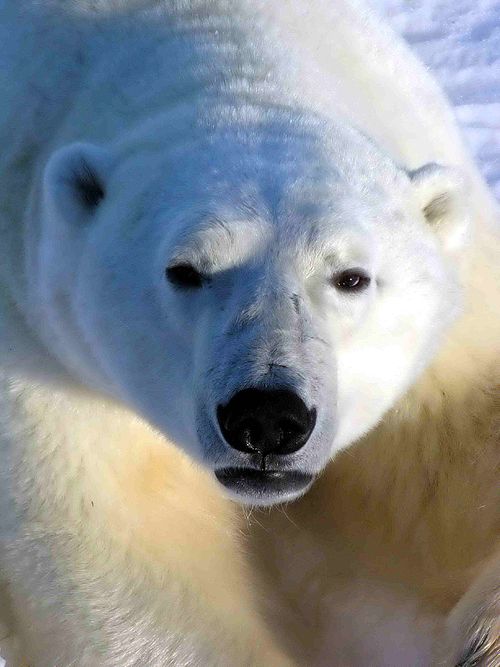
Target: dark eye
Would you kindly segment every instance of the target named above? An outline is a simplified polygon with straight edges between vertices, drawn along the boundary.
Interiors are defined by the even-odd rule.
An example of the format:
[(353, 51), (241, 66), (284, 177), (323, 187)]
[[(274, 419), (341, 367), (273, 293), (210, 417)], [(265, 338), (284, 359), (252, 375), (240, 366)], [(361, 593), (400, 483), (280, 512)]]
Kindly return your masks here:
[(184, 288), (200, 288), (203, 284), (203, 276), (194, 268), (190, 265), (187, 264), (183, 265), (177, 265), (167, 268), (166, 275), (170, 283), (177, 287)]
[(359, 269), (353, 269), (337, 273), (332, 279), (332, 284), (339, 290), (347, 292), (356, 292), (364, 290), (369, 286), (371, 279), (365, 272)]

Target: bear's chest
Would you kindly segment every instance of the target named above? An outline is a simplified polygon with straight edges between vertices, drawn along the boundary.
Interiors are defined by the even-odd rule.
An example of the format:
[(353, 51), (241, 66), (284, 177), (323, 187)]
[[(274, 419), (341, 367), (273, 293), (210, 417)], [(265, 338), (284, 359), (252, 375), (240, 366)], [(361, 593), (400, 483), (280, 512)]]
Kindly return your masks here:
[(263, 572), (266, 604), (265, 614), (271, 620), (272, 626), (300, 665), (312, 667), (400, 667), (407, 665), (414, 667), (428, 667), (433, 663), (434, 643), (443, 631), (443, 615), (429, 609), (407, 587), (372, 577), (368, 574), (356, 572), (357, 566), (347, 557), (342, 548), (334, 549), (327, 558), (323, 549), (316, 548), (308, 536), (304, 534), (302, 539), (297, 537), (283, 551), (276, 542), (276, 550), (266, 552), (265, 563), (259, 562), (259, 569)]

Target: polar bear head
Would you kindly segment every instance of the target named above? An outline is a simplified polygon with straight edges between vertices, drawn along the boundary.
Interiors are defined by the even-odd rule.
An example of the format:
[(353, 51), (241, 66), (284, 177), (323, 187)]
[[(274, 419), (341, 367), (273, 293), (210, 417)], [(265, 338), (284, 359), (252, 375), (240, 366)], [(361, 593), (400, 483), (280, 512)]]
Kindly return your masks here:
[(33, 249), (32, 290), (41, 306), (42, 336), (66, 367), (84, 383), (123, 401), (211, 471), (234, 498), (253, 504), (270, 504), (294, 498), (306, 490), (334, 453), (368, 432), (429, 362), (460, 305), (460, 288), (456, 258), (466, 238), (467, 223), (456, 176), (446, 168), (430, 164), (410, 173), (400, 168), (356, 132), (299, 122), (268, 122), (252, 128), (211, 128), (165, 146), (142, 137), (105, 148), (77, 142), (55, 150), (44, 169), (40, 234)]

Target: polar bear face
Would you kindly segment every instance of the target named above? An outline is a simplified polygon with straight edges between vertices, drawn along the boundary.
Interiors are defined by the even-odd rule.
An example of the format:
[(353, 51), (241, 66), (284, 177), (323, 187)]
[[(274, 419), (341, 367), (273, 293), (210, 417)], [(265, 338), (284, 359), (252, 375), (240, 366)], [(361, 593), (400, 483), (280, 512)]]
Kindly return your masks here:
[(42, 307), (41, 330), (46, 342), (72, 374), (91, 387), (104, 391), (130, 406), (216, 475), (223, 486), (242, 503), (274, 504), (303, 494), (334, 453), (370, 430), (430, 360), (459, 305), (460, 289), (452, 260), (464, 237), (465, 223), (454, 184), (446, 170), (431, 165), (408, 175), (357, 137), (339, 149), (304, 136), (273, 132), (249, 137), (237, 132), (197, 138), (170, 152), (110, 149), (74, 143), (57, 151), (48, 162), (44, 176), (40, 237), (34, 250), (33, 293)]

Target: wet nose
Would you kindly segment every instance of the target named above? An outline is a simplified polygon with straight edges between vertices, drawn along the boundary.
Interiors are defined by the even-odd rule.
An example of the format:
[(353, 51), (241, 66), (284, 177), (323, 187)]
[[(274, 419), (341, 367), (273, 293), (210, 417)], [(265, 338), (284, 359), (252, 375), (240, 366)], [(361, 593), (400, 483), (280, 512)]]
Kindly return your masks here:
[(302, 398), (287, 389), (265, 390), (251, 388), (243, 390), (235, 394), (226, 406), (219, 406), (217, 410), (218, 421), (224, 438), (232, 448), (248, 453), (273, 454), (285, 455), (293, 453), (305, 445), (314, 428), (316, 420), (316, 409), (308, 409)]

